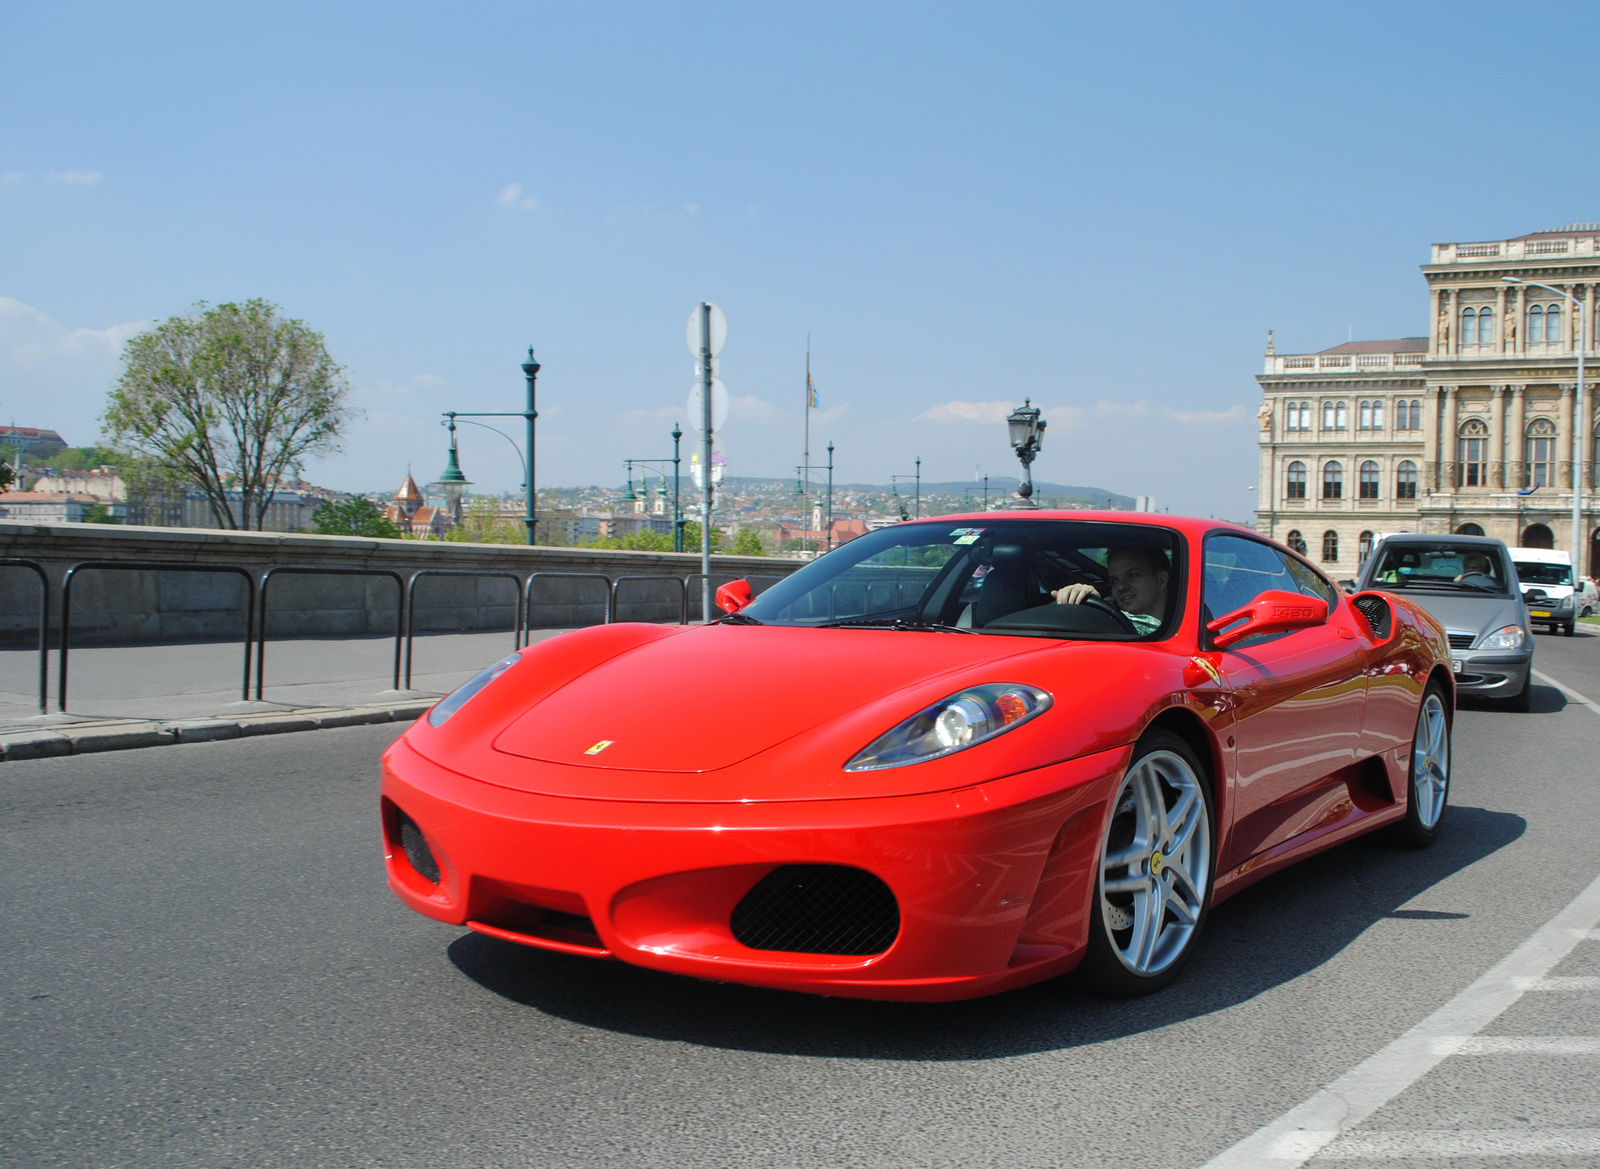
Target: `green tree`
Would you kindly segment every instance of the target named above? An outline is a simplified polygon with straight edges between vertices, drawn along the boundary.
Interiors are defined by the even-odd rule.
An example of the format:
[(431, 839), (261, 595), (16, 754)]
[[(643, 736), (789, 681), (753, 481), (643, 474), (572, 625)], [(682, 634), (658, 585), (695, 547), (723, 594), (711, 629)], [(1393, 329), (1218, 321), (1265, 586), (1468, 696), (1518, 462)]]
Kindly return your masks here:
[(50, 458), (47, 463), (50, 468), (62, 472), (84, 471), (97, 469), (102, 466), (115, 466), (117, 462), (117, 453), (111, 449), (94, 446), (75, 448), (65, 448)]
[(373, 538), (400, 538), (401, 532), (371, 500), (358, 497), (337, 503), (328, 499), (318, 506), (312, 518), (316, 534), (368, 537)]
[(96, 524), (120, 524), (124, 521), (113, 515), (108, 505), (101, 503), (95, 503), (85, 510), (81, 522)]
[(738, 555), (755, 556), (766, 556), (766, 550), (759, 534), (754, 530), (748, 527), (743, 527), (736, 536), (730, 548), (731, 553)]
[[(354, 413), (348, 402), (351, 391), (343, 370), (327, 353), (323, 337), (301, 321), (284, 318), (276, 306), (257, 298), (240, 304), (198, 305), (189, 316), (175, 317), (131, 339), (123, 349), (123, 371), (109, 398), (103, 421), (107, 436), (138, 455), (164, 464), (202, 492), (219, 527), (260, 529), (279, 477), (311, 455), (334, 452)], [(230, 487), (241, 495), (237, 518), (227, 496)]]
[(0, 463), (0, 491), (10, 491), (14, 482), (15, 477), (15, 473), (12, 467), (8, 464)]

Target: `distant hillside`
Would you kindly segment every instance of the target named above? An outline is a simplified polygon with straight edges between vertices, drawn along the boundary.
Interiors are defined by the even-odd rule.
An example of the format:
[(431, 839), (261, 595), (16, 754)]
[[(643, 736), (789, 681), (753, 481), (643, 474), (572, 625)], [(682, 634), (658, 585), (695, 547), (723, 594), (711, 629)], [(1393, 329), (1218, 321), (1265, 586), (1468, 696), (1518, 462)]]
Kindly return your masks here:
[[(1037, 500), (1127, 510), (1133, 507), (1135, 499), (1099, 487), (1066, 485), (1035, 481), (1033, 497)], [(981, 498), (984, 488), (982, 481), (959, 480), (955, 481), (925, 481), (920, 485), (923, 497)], [(790, 491), (794, 489), (795, 480), (732, 476), (728, 482), (729, 489), (738, 492)], [(916, 491), (915, 484), (903, 482), (893, 485), (834, 482), (834, 490), (838, 492), (889, 494), (897, 489), (903, 497)], [(992, 502), (1013, 494), (1021, 481), (1014, 477), (991, 476), (988, 484), (989, 497)]]

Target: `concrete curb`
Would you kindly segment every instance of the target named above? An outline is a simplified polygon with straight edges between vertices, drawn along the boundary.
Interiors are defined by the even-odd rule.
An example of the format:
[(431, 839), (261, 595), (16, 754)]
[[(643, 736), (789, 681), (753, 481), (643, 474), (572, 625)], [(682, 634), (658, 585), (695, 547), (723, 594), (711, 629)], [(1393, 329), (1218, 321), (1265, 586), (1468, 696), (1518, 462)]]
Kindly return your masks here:
[(273, 734), (411, 720), (430, 709), (435, 699), (390, 705), (371, 705), (336, 708), (319, 708), (246, 715), (235, 718), (192, 719), (171, 721), (123, 720), (88, 721), (56, 727), (0, 732), (0, 760), (19, 760), (219, 740)]

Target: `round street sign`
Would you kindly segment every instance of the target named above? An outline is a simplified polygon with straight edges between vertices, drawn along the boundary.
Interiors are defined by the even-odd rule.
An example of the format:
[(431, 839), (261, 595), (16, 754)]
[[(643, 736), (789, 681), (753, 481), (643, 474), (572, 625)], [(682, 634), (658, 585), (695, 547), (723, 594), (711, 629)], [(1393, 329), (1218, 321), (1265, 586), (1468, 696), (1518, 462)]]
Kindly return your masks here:
[(702, 347), (708, 347), (713, 356), (717, 355), (724, 346), (727, 336), (727, 318), (719, 306), (710, 303), (709, 308), (710, 337), (708, 342), (702, 335), (702, 319), (701, 306), (697, 305), (689, 317), (686, 329), (686, 339), (690, 353), (698, 356)]
[[(712, 426), (714, 431), (720, 431), (726, 422), (729, 410), (729, 397), (725, 385), (719, 380), (714, 378), (712, 384)], [(696, 382), (691, 389), (686, 413), (696, 431), (703, 431), (702, 385)]]

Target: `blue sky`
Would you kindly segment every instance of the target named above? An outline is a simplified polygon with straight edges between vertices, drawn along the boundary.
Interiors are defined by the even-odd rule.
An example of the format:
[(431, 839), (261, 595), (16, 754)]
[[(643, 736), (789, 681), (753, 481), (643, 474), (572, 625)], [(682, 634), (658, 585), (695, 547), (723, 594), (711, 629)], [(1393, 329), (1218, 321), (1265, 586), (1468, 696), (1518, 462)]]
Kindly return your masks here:
[[(349, 490), (384, 487), (443, 468), (439, 410), (519, 409), (522, 353), (533, 342), (542, 361), (538, 477), (543, 485), (622, 481), (621, 459), (666, 452), (693, 378), (683, 324), (698, 299), (718, 301), (731, 319), (721, 372), (735, 402), (722, 438), (733, 474), (787, 475), (798, 461), (806, 333), (822, 402), (812, 446), (835, 441), (840, 481), (885, 482), (921, 456), (925, 480), (1015, 473), (1000, 415), (1028, 395), (1050, 422), (1037, 477), (1152, 495), (1174, 511), (1243, 517), (1254, 504), (1256, 383), (1267, 328), (1283, 353), (1427, 331), (1422, 264), (1432, 241), (1500, 238), (1600, 215), (1597, 82), (1583, 50), (1600, 26), (1594, 7), (1473, 5), (1293, 6), (424, 4), (102, 5), (11, 1), (0, 17), (0, 417), (91, 442), (121, 341), (145, 323), (208, 302), (264, 296), (323, 331), (365, 414), (340, 455), (310, 465), (312, 479)], [(461, 461), (482, 490), (516, 487), (516, 456), (493, 434), (466, 432)]]

